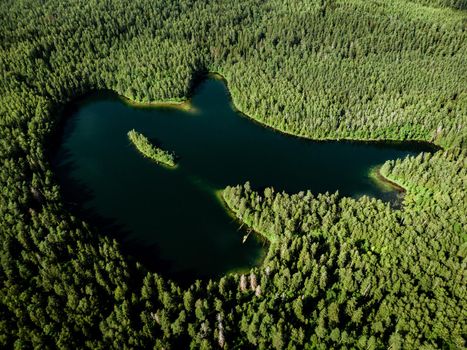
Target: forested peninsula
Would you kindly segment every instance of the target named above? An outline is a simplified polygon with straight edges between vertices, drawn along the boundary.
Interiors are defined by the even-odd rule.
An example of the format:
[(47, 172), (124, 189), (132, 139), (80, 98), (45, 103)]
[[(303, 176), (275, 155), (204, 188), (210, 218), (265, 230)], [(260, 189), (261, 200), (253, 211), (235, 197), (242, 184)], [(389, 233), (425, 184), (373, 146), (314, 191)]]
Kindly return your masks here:
[[(467, 4), (465, 0), (412, 0), (210, 1), (110, 1), (7, 0), (0, 2), (0, 347), (5, 348), (30, 348), (281, 349), (461, 349), (467, 347), (467, 204), (465, 193), (467, 186)], [(234, 273), (209, 280), (197, 280), (186, 286), (166, 278), (162, 271), (148, 271), (145, 266), (122, 253), (121, 243), (78, 217), (65, 204), (48, 156), (59, 131), (60, 112), (69, 101), (95, 90), (112, 90), (136, 102), (177, 101), (188, 99), (195, 83), (209, 72), (218, 72), (227, 79), (234, 106), (254, 119), (273, 128), (312, 139), (396, 140), (428, 141), (443, 148), (439, 151), (384, 163), (380, 173), (407, 190), (401, 210), (395, 210), (387, 203), (364, 196), (357, 200), (328, 193), (285, 193), (269, 188), (260, 191), (251, 184), (233, 184), (222, 192), (229, 207), (242, 222), (271, 240), (264, 263), (243, 274)]]

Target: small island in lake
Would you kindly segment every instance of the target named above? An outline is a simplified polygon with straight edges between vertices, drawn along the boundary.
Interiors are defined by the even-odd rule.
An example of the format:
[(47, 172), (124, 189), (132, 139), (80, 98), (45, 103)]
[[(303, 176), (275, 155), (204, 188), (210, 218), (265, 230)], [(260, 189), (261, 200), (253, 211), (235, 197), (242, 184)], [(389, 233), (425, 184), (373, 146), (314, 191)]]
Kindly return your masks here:
[(162, 149), (158, 147), (153, 145), (143, 134), (139, 133), (133, 129), (127, 133), (128, 137), (140, 153), (141, 153), (146, 157), (151, 159), (158, 163), (171, 167), (176, 167), (176, 156), (171, 152)]

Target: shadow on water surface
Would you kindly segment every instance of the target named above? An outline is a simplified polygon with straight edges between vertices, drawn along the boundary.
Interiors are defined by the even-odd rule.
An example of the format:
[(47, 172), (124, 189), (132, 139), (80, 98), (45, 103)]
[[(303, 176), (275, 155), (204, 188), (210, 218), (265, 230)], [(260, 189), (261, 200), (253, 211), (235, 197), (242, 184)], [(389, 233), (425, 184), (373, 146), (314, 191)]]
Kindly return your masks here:
[[(311, 141), (274, 132), (240, 115), (232, 106), (226, 86), (220, 80), (208, 79), (196, 86), (191, 102), (198, 112), (194, 114), (172, 108), (135, 108), (126, 104), (115, 94), (107, 91), (92, 94), (76, 100), (65, 108), (61, 137), (53, 153), (53, 164), (65, 199), (72, 211), (94, 224), (100, 232), (108, 233), (122, 242), (123, 250), (152, 270), (181, 281), (193, 280), (194, 278), (219, 276), (229, 271), (254, 266), (264, 255), (264, 249), (256, 238), (250, 238), (242, 245), (243, 232), (239, 232), (239, 223), (233, 220), (219, 203), (215, 194), (216, 190), (248, 181), (257, 189), (273, 186), (279, 191), (296, 192), (310, 190), (314, 193), (339, 191), (340, 195), (357, 197), (363, 194), (397, 203), (398, 193), (384, 191), (368, 178), (369, 169), (389, 160), (417, 154), (421, 151), (432, 151), (434, 147), (421, 143), (365, 143), (346, 141)], [(126, 133), (133, 128), (158, 145), (176, 154), (180, 165), (174, 170), (166, 169), (141, 156), (129, 142)]]
[[(61, 192), (66, 206), (69, 210), (91, 224), (97, 232), (108, 234), (119, 241), (125, 243), (121, 245), (123, 253), (134, 257), (148, 269), (154, 271), (172, 271), (172, 263), (168, 260), (160, 259), (160, 246), (156, 243), (148, 244), (135, 238), (131, 240), (131, 231), (127, 229), (125, 225), (118, 222), (117, 218), (106, 217), (100, 214), (92, 208), (87, 208), (82, 204), (90, 202), (95, 198), (95, 192), (82, 181), (71, 176), (77, 165), (72, 159), (70, 151), (64, 151), (60, 156), (60, 164), (55, 164), (55, 171), (60, 177), (62, 183), (72, 184), (72, 186), (62, 186)], [(179, 281), (189, 281), (201, 276), (194, 271), (186, 270), (186, 271), (170, 274), (166, 276)]]

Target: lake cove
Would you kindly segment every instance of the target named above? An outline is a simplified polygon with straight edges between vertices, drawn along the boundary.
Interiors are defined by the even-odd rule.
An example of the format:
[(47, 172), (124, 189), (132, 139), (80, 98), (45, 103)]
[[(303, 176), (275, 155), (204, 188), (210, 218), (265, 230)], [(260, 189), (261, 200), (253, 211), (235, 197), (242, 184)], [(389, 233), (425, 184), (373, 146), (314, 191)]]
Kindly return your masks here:
[[(53, 163), (65, 200), (72, 210), (95, 225), (100, 231), (118, 238), (126, 252), (153, 270), (173, 278), (182, 280), (205, 277), (215, 277), (230, 271), (244, 269), (259, 263), (266, 250), (266, 244), (252, 234), (242, 243), (245, 232), (226, 210), (217, 196), (219, 189), (249, 181), (254, 189), (272, 186), (278, 191), (296, 192), (310, 190), (314, 193), (339, 191), (340, 195), (356, 197), (367, 195), (390, 201), (395, 201), (399, 193), (379, 185), (369, 176), (370, 170), (390, 159), (400, 158), (428, 150), (425, 145), (340, 142), (316, 142), (285, 135), (255, 123), (234, 110), (225, 84), (221, 80), (209, 78), (196, 87), (190, 111), (168, 107), (140, 108), (130, 105), (117, 95), (106, 92), (97, 93), (70, 104), (66, 109), (63, 134), (59, 145), (54, 153)], [(156, 147), (173, 151), (177, 156), (177, 167), (173, 169), (162, 166), (142, 156), (129, 140), (127, 134), (132, 129), (144, 135)]]

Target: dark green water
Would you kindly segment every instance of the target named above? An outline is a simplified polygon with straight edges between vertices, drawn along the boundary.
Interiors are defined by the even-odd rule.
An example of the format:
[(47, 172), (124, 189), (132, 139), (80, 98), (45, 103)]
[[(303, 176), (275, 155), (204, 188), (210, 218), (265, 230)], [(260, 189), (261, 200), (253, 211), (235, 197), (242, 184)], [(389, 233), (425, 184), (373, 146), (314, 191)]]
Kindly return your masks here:
[[(368, 177), (368, 169), (389, 159), (400, 158), (421, 151), (420, 146), (408, 145), (385, 145), (343, 142), (314, 142), (283, 135), (258, 125), (235, 112), (232, 108), (226, 87), (221, 80), (208, 79), (197, 88), (191, 101), (197, 112), (191, 113), (169, 108), (137, 108), (126, 105), (116, 96), (106, 93), (97, 94), (72, 104), (66, 113), (63, 139), (55, 155), (54, 164), (66, 200), (72, 208), (91, 221), (103, 232), (118, 236), (127, 252), (151, 268), (174, 278), (217, 276), (233, 269), (248, 267), (258, 262), (264, 253), (263, 245), (251, 237), (242, 245), (243, 233), (227, 213), (214, 194), (214, 190), (250, 181), (254, 188), (269, 186), (292, 193), (309, 189), (314, 193), (339, 190), (340, 194), (357, 197), (364, 194), (388, 200), (394, 199), (395, 193), (385, 192)], [(173, 151), (180, 157), (179, 166), (174, 170), (166, 169), (141, 156), (129, 142), (127, 132), (134, 128), (165, 149)]]

